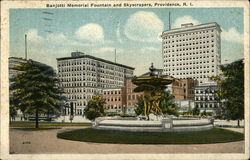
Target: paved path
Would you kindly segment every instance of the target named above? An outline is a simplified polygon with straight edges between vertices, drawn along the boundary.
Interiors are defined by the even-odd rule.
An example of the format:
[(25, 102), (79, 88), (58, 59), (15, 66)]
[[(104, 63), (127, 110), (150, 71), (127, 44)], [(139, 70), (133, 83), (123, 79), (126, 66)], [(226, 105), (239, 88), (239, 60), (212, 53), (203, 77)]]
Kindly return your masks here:
[(74, 129), (72, 128), (68, 128), (47, 130), (35, 131), (26, 131), (12, 128), (10, 131), (10, 153), (90, 153), (88, 154), (97, 153), (240, 153), (244, 152), (244, 141), (233, 142), (227, 143), (207, 144), (181, 145), (141, 145), (119, 144), (104, 144), (81, 142), (60, 139), (56, 138), (57, 132)]

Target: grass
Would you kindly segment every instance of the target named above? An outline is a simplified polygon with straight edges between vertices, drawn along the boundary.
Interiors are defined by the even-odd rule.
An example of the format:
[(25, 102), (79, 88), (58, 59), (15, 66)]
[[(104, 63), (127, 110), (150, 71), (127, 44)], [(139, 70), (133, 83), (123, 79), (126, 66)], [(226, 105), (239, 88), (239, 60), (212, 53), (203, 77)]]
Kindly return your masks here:
[(140, 133), (118, 132), (113, 132), (96, 130), (91, 128), (86, 128), (84, 129), (75, 130), (56, 134), (58, 135), (56, 137), (68, 140), (79, 141), (89, 142), (102, 143), (106, 143), (129, 144), (200, 144), (219, 143), (237, 141), (244, 140), (244, 134), (219, 128), (214, 128), (208, 131), (195, 132), (183, 133)]
[[(65, 122), (64, 123), (60, 122), (39, 122), (39, 127), (60, 127), (69, 126), (67, 127), (74, 126), (91, 126), (91, 123), (71, 123), (67, 122), (69, 123)], [(27, 122), (19, 121), (15, 121), (10, 123), (10, 127), (35, 127), (35, 122)]]

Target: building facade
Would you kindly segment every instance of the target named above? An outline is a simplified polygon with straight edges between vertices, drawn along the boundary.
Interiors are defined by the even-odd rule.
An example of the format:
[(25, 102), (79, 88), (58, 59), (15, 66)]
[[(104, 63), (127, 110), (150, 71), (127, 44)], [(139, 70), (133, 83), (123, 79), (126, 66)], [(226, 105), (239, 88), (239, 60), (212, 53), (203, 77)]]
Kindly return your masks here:
[(199, 112), (203, 112), (203, 111), (216, 113), (219, 112), (219, 108), (220, 102), (219, 103), (217, 95), (216, 93), (218, 88), (216, 83), (202, 83), (204, 84), (195, 87), (195, 107), (196, 107), (201, 111)]
[(122, 100), (122, 104), (124, 108), (125, 113), (129, 114), (133, 114), (135, 113), (134, 110), (136, 107), (137, 101), (138, 103), (138, 98), (143, 95), (143, 92), (134, 92), (134, 90), (137, 86), (136, 85), (132, 83), (132, 77), (128, 77), (130, 78), (126, 78), (124, 83), (124, 87), (122, 89), (122, 95), (123, 93)]
[(192, 78), (189, 78), (185, 79), (175, 79), (175, 80), (171, 85), (171, 92), (174, 97), (174, 100), (176, 104), (180, 107), (179, 112), (186, 112), (191, 109), (194, 108), (194, 104), (195, 88), (198, 83), (198, 81), (196, 80), (190, 79)]
[(195, 87), (197, 84), (198, 83), (197, 80), (194, 80), (190, 78), (186, 78), (188, 79), (175, 79), (175, 80), (172, 84), (172, 94), (175, 98), (177, 100), (184, 100), (188, 99), (193, 100), (194, 98), (194, 93)]
[(21, 72), (16, 70), (15, 71), (14, 67), (21, 64), (22, 63), (28, 62), (27, 61), (27, 60), (22, 58), (16, 57), (9, 57), (9, 78), (11, 78)]
[(218, 75), (220, 71), (219, 66), (221, 63), (221, 31), (220, 26), (216, 23), (211, 23), (198, 25), (194, 25), (191, 23), (186, 24), (182, 24), (180, 28), (173, 29), (162, 32), (162, 38), (163, 70), (164, 74), (172, 76), (179, 79), (191, 78), (199, 81), (197, 83), (204, 83), (209, 77)]
[(108, 113), (120, 113), (124, 112), (124, 109), (122, 103), (122, 89), (120, 88), (112, 88), (110, 89), (103, 89), (102, 95), (106, 102), (105, 107), (105, 112)]
[[(98, 93), (102, 94), (104, 88), (120, 88), (123, 86), (125, 78), (133, 75), (134, 68), (124, 65), (99, 58), (85, 54), (81, 52), (72, 52), (70, 57), (57, 58), (58, 77), (60, 82), (60, 87), (64, 89), (64, 94), (67, 98), (68, 103), (73, 103), (74, 115), (83, 115), (85, 107), (87, 106), (87, 102), (91, 99), (93, 95)], [(69, 114), (67, 109), (65, 115)]]

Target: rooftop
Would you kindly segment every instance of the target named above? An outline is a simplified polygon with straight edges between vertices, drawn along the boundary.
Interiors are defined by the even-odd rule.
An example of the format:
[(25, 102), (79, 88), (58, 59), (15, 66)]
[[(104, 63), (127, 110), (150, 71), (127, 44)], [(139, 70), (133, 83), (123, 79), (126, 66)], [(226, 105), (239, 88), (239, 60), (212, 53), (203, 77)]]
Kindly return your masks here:
[(210, 27), (214, 27), (218, 28), (221, 33), (221, 31), (220, 27), (216, 22), (212, 22), (210, 23), (195, 25), (191, 24), (193, 23), (182, 24), (180, 28), (176, 28), (168, 30), (162, 32), (162, 35), (167, 34), (169, 34), (179, 32), (183, 32), (192, 30), (203, 29)]
[(96, 57), (89, 55), (86, 54), (78, 51), (77, 52), (73, 52), (71, 53), (71, 57), (67, 57), (57, 58), (57, 61), (72, 59), (88, 58), (99, 61), (115, 65), (129, 69), (130, 69), (134, 70), (135, 68), (121, 64), (107, 60)]

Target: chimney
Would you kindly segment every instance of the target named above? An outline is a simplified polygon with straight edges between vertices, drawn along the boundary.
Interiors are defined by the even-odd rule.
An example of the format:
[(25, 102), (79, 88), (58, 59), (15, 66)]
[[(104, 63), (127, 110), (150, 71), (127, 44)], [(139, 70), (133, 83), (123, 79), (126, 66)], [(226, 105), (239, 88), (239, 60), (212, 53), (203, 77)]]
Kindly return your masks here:
[(193, 26), (193, 23), (188, 23), (184, 24), (181, 24), (181, 28), (189, 27)]

